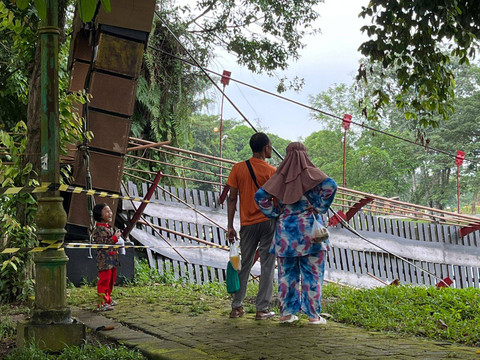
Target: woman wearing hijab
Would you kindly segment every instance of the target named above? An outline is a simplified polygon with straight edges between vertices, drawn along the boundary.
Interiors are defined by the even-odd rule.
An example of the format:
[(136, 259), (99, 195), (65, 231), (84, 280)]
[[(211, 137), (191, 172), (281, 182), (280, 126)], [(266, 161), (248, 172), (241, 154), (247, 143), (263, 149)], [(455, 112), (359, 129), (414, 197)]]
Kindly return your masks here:
[[(315, 218), (322, 223), (321, 217), (317, 213), (325, 213), (333, 201), (337, 187), (336, 182), (313, 165), (307, 155), (305, 146), (298, 142), (293, 142), (287, 146), (285, 158), (278, 168), (276, 172), (256, 193), (255, 200), (261, 211), (269, 218), (278, 218), (274, 239), (269, 251), (276, 254), (278, 265), (278, 276), (281, 323), (290, 323), (299, 319), (296, 315), (301, 310), (309, 317), (309, 324), (325, 324), (326, 320), (320, 316), (321, 310), (321, 288), (323, 283), (326, 253), (329, 248), (329, 241), (316, 242), (312, 232), (312, 227)], [(300, 291), (300, 275), (302, 280), (302, 286)]]

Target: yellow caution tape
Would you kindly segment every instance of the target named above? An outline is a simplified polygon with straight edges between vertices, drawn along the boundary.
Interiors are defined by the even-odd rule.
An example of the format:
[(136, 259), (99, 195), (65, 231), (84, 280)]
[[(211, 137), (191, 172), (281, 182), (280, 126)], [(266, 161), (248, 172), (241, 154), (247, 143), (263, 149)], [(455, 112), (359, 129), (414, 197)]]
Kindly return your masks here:
[(73, 193), (77, 194), (82, 193), (89, 195), (93, 195), (105, 198), (119, 199), (124, 200), (128, 200), (145, 203), (154, 203), (161, 204), (161, 202), (157, 201), (144, 200), (144, 199), (136, 197), (124, 196), (119, 194), (106, 192), (107, 191), (100, 191), (92, 189), (86, 189), (81, 187), (61, 184), (47, 183), (42, 183), (42, 185), (38, 187), (6, 187), (0, 188), (0, 195), (13, 195), (23, 193), (43, 193), (49, 191), (61, 191)]
[(173, 249), (182, 248), (218, 248), (226, 250), (229, 248), (227, 246), (219, 245), (202, 245), (168, 246), (152, 246), (130, 245), (119, 245), (97, 244), (71, 243), (56, 243), (52, 246), (43, 247), (27, 248), (4, 248), (0, 253), (1, 254), (13, 254), (19, 252), (25, 253), (29, 253), (42, 252), (48, 250), (64, 251), (64, 249), (83, 249), (87, 248), (98, 249), (109, 248), (107, 249), (133, 248), (152, 249), (169, 248)]

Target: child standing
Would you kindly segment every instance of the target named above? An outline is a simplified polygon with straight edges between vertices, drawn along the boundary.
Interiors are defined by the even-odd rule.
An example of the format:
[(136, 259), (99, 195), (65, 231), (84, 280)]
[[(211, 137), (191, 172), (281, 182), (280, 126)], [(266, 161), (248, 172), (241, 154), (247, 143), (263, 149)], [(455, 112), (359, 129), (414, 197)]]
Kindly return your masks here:
[[(116, 280), (117, 272), (116, 266), (119, 266), (119, 259), (117, 251), (112, 248), (97, 249), (97, 267), (99, 274), (99, 279), (97, 285), (97, 291), (99, 296), (98, 311), (104, 311), (113, 310), (113, 306), (118, 304), (110, 298)], [(93, 212), (93, 217), (97, 223), (92, 235), (94, 242), (98, 244), (116, 244), (120, 238), (121, 234), (120, 230), (114, 231), (111, 225), (113, 218), (113, 214), (109, 206), (104, 203), (95, 205)]]

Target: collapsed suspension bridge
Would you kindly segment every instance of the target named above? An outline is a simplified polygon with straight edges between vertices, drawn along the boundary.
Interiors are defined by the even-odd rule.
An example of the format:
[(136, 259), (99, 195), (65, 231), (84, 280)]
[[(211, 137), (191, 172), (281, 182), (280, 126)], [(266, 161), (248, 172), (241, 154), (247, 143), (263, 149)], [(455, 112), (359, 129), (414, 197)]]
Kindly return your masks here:
[[(228, 159), (194, 152), (169, 146), (168, 142), (154, 143), (129, 136), (135, 98), (136, 82), (140, 74), (141, 64), (154, 14), (155, 0), (142, 0), (133, 5), (113, 7), (111, 13), (99, 12), (92, 27), (87, 27), (75, 16), (69, 65), (72, 72), (70, 91), (85, 90), (93, 96), (91, 101), (82, 107), (81, 114), (85, 119), (85, 130), (94, 132), (93, 140), (72, 145), (62, 162), (72, 164), (74, 169), (72, 186), (87, 189), (66, 194), (68, 214), (67, 230), (71, 239), (87, 239), (91, 223), (89, 211), (95, 202), (106, 202), (118, 216), (128, 225), (124, 232), (146, 249), (150, 264), (161, 272), (172, 270), (176, 277), (185, 277), (188, 281), (205, 282), (224, 279), (227, 257), (225, 249), (226, 213), (220, 201), (227, 193), (189, 189), (186, 184), (191, 182), (207, 184), (221, 189), (229, 169), (234, 162)], [(332, 250), (328, 257), (326, 277), (331, 280), (338, 281), (357, 286), (375, 286), (397, 280), (404, 283), (435, 285), (449, 276), (455, 287), (480, 286), (480, 230), (480, 218), (406, 203), (342, 187), (334, 205), (335, 215), (330, 218)], [(148, 163), (150, 168), (172, 167), (193, 173), (213, 175), (220, 181), (212, 181), (125, 167), (125, 159)], [(144, 151), (152, 151), (195, 162), (216, 169), (211, 171), (145, 158)], [(216, 83), (184, 47), (185, 53), (191, 57), (190, 64), (199, 67), (248, 124), (257, 131), (234, 103)], [(159, 185), (162, 176), (185, 181), (184, 189)], [(390, 134), (349, 120), (353, 124), (386, 134)], [(309, 107), (339, 120), (343, 118)], [(306, 105), (272, 94), (301, 106)], [(251, 272), (257, 276), (259, 269), (257, 265)], [(434, 152), (445, 153), (441, 150), (430, 147)], [(123, 184), (122, 179), (136, 180)], [(167, 24), (160, 18), (164, 26), (170, 31)], [(356, 235), (347, 230), (350, 226)], [(365, 242), (358, 235), (370, 241)], [(93, 196), (87, 192), (94, 190)]]

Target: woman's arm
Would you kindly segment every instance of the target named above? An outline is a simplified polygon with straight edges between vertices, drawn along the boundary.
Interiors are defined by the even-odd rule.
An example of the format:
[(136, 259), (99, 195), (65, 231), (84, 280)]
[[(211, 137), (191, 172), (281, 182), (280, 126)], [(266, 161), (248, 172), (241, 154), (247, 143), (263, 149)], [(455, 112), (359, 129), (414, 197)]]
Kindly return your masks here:
[(255, 200), (259, 208), (265, 216), (272, 219), (277, 218), (280, 214), (281, 210), (277, 200), (275, 204), (272, 196), (261, 187), (255, 194)]
[(321, 183), (309, 191), (305, 194), (310, 202), (314, 207), (317, 212), (322, 213), (326, 213), (328, 209), (333, 201), (337, 190), (337, 185), (335, 181), (331, 178), (327, 178)]

